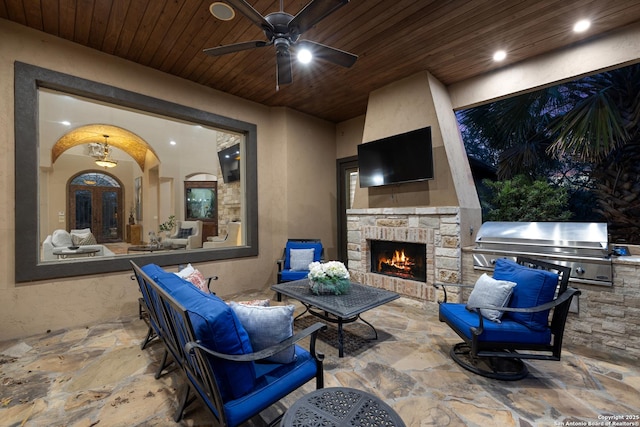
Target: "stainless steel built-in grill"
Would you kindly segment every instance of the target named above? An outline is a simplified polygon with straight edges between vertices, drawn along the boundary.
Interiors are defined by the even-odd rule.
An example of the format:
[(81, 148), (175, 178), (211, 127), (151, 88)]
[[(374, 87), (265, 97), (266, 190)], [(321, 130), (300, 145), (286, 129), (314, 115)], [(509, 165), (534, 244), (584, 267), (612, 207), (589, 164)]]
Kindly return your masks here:
[(570, 281), (574, 282), (608, 286), (612, 286), (612, 265), (608, 245), (607, 225), (603, 223), (548, 222), (486, 222), (481, 226), (476, 238), (476, 246), (473, 251), (475, 269), (492, 270), (496, 259), (503, 257), (515, 259), (518, 255), (540, 259), (571, 267), (572, 271)]

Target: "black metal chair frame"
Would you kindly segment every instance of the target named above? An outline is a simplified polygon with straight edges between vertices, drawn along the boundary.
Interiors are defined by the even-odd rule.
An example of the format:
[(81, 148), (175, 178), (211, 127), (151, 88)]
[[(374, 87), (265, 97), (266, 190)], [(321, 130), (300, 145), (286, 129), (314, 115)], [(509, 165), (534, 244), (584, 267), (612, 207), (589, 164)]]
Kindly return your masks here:
[[(559, 272), (559, 282), (556, 297), (550, 302), (539, 306), (527, 308), (518, 308), (487, 306), (467, 308), (477, 314), (479, 319), (479, 326), (471, 329), (471, 340), (448, 319), (440, 314), (439, 320), (451, 327), (464, 341), (454, 345), (450, 351), (451, 357), (462, 367), (476, 374), (495, 379), (504, 380), (518, 380), (528, 376), (528, 368), (522, 359), (550, 360), (560, 361), (564, 330), (573, 296), (580, 295), (580, 291), (568, 286), (571, 268), (544, 261), (522, 257), (518, 257), (516, 262), (531, 268), (535, 268)], [(479, 309), (498, 309), (505, 312), (534, 313), (549, 310), (553, 311), (549, 325), (553, 338), (549, 344), (541, 344), (506, 342), (487, 342), (479, 339), (483, 332), (485, 320), (481, 314)], [(447, 295), (446, 286), (453, 286), (461, 288), (472, 288), (473, 286), (440, 283), (433, 286), (444, 291), (444, 300), (438, 303), (447, 303)]]
[[(141, 292), (144, 295), (138, 299), (139, 317), (140, 319), (145, 320), (148, 325), (148, 331), (146, 336), (141, 345), (141, 349), (145, 349), (150, 342), (159, 337), (157, 326), (157, 319), (155, 319), (155, 313), (149, 309), (147, 301), (148, 296), (145, 292), (144, 285), (139, 282), (140, 278), (133, 274), (130, 280), (138, 280)], [(211, 291), (211, 284), (213, 280), (218, 280), (218, 276), (210, 276), (206, 278), (207, 282), (207, 288), (211, 294), (215, 294), (215, 292)], [(159, 371), (156, 376), (156, 379), (161, 376), (161, 371), (165, 368), (161, 366)], [(183, 268), (183, 265), (179, 265), (179, 269)], [(165, 351), (165, 360), (168, 355)]]

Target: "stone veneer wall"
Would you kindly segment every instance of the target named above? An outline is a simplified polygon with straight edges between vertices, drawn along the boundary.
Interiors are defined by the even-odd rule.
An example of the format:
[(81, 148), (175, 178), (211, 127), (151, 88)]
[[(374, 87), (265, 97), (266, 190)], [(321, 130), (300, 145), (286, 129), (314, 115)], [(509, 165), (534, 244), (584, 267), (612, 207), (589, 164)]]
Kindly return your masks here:
[[(622, 258), (614, 259), (613, 264), (613, 286), (600, 286), (580, 284), (569, 285), (580, 289), (582, 293), (579, 297), (579, 313), (570, 313), (564, 335), (564, 342), (574, 345), (586, 347), (594, 351), (629, 358), (640, 359), (640, 260), (637, 256), (634, 260)], [(464, 247), (462, 259), (463, 282), (472, 285), (483, 272), (474, 269), (473, 264), (472, 248)]]
[[(240, 221), (241, 217), (241, 181), (236, 181), (229, 183), (225, 183), (222, 174), (222, 170), (218, 169), (218, 185), (217, 189), (218, 203), (218, 236), (225, 236), (227, 232), (227, 224), (232, 221)], [(220, 151), (230, 147), (242, 141), (241, 136), (224, 132), (217, 132), (217, 150)]]
[[(402, 295), (428, 301), (436, 301), (436, 294), (433, 286), (434, 282), (458, 283), (462, 277), (461, 269), (460, 227), (459, 207), (417, 207), (415, 208), (384, 208), (352, 209), (347, 212), (348, 267), (353, 280), (360, 283), (397, 292)], [(370, 263), (369, 240), (383, 240), (426, 244), (427, 279), (425, 283), (372, 273)]]

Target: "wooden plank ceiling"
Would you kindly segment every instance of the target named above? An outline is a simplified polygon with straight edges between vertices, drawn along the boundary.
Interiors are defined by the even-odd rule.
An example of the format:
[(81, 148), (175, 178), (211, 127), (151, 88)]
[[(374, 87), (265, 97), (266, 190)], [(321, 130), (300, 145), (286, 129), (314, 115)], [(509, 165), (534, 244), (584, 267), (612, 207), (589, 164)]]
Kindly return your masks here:
[[(595, 37), (640, 20), (640, 0), (608, 0), (353, 0), (305, 33), (302, 38), (328, 45), (357, 54), (360, 58), (350, 70), (319, 61), (307, 66), (294, 64), (293, 83), (276, 90), (275, 67), (275, 51), (273, 46), (214, 58), (201, 53), (204, 48), (251, 40), (265, 40), (262, 31), (239, 13), (232, 21), (221, 21), (209, 14), (209, 0), (0, 0), (0, 17), (150, 67), (247, 99), (270, 106), (286, 106), (336, 123), (365, 113), (368, 95), (371, 91), (425, 69), (447, 85), (532, 57)], [(271, 0), (249, 0), (255, 9), (264, 15), (280, 10), (280, 2)], [(579, 35), (571, 31), (574, 21), (587, 17), (593, 21), (591, 30)], [(308, 0), (284, 0), (284, 10), (294, 16)], [(496, 49), (505, 49), (509, 56), (501, 63), (492, 62), (491, 56)]]

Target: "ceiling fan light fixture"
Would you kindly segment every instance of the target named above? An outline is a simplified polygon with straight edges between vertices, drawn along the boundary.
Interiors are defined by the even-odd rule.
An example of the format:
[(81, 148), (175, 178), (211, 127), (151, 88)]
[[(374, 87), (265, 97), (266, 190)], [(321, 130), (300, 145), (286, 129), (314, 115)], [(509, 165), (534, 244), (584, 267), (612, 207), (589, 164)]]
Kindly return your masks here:
[(235, 12), (233, 8), (225, 3), (221, 2), (215, 2), (210, 5), (209, 9), (211, 14), (216, 18), (223, 21), (229, 21), (235, 18)]
[(308, 64), (312, 61), (313, 57), (313, 56), (310, 50), (306, 49), (303, 48), (298, 51), (297, 56), (298, 61), (303, 64)]

